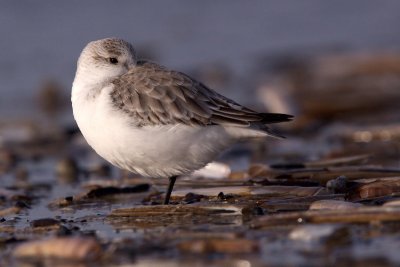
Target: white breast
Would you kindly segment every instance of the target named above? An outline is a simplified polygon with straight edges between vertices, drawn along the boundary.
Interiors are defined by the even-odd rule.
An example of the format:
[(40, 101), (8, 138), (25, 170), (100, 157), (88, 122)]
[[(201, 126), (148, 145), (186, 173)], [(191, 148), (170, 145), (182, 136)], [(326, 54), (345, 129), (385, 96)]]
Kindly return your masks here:
[(199, 127), (187, 126), (182, 124), (138, 127), (133, 126), (132, 119), (122, 111), (113, 107), (109, 95), (111, 88), (103, 88), (95, 98), (87, 98), (87, 95), (73, 96), (72, 103), (74, 116), (81, 131), (90, 146), (101, 156), (116, 166), (145, 176), (158, 177), (167, 177), (175, 175), (187, 174), (204, 166), (215, 158), (221, 150), (225, 149), (236, 140), (220, 126)]

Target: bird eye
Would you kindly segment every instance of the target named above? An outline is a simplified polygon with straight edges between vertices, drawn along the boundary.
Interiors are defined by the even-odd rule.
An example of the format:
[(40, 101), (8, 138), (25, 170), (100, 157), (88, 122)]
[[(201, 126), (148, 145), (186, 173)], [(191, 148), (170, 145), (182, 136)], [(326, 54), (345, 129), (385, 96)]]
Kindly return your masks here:
[(115, 58), (111, 57), (110, 59), (109, 57), (109, 62), (112, 64), (118, 64), (118, 62), (117, 58)]

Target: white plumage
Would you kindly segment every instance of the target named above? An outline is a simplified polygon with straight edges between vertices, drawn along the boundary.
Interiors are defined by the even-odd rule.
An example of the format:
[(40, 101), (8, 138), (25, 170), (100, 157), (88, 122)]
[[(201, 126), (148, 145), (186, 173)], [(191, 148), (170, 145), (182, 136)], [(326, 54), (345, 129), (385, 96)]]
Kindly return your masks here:
[(283, 114), (259, 113), (244, 107), (218, 94), (185, 74), (168, 70), (156, 64), (137, 61), (133, 47), (125, 41), (113, 37), (89, 43), (82, 52), (78, 62), (77, 70), (72, 89), (72, 104), (74, 117), (83, 135), (91, 147), (101, 156), (116, 166), (144, 176), (157, 177), (170, 177), (189, 173), (202, 167), (217, 157), (220, 152), (239, 140), (257, 137), (274, 136), (266, 124), (290, 120), (291, 116)]

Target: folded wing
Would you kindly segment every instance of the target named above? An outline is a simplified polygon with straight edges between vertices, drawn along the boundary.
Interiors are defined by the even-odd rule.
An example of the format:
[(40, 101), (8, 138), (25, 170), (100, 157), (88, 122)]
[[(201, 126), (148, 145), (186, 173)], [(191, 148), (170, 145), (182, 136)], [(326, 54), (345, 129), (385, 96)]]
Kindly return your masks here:
[(134, 123), (139, 126), (166, 124), (175, 124), (180, 123), (190, 125), (198, 125), (203, 126), (212, 125), (216, 125), (244, 127), (255, 127), (268, 132), (267, 124), (282, 122), (291, 120), (292, 116), (284, 114), (272, 113), (258, 113), (239, 104), (219, 94), (184, 74), (179, 72), (168, 70), (154, 63), (141, 62), (127, 73), (113, 81), (114, 87), (111, 93), (111, 97), (115, 106), (121, 109), (132, 117)]

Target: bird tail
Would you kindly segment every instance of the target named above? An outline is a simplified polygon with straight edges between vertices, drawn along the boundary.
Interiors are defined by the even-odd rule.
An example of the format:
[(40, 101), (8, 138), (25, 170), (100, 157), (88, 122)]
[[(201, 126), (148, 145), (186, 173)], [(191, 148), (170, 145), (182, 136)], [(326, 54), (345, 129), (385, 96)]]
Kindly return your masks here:
[(291, 121), (294, 117), (291, 115), (279, 113), (262, 113), (258, 114), (262, 117), (262, 119), (261, 123), (266, 124), (272, 124), (276, 123), (285, 122)]
[(264, 126), (259, 129), (263, 131), (269, 136), (281, 139), (282, 139), (286, 138), (284, 136), (276, 132), (266, 125), (271, 124), (283, 122), (288, 122), (293, 120), (294, 116), (286, 114), (276, 113), (263, 113), (259, 114), (261, 115), (263, 119), (261, 122)]
[(292, 121), (293, 117), (292, 115), (283, 114), (279, 113), (262, 113), (258, 114), (262, 117), (262, 120), (257, 122), (251, 123), (249, 127), (226, 127), (226, 130), (232, 135), (238, 138), (243, 139), (261, 138), (269, 136), (281, 139), (285, 138), (284, 136), (276, 132), (269, 127), (269, 124)]

